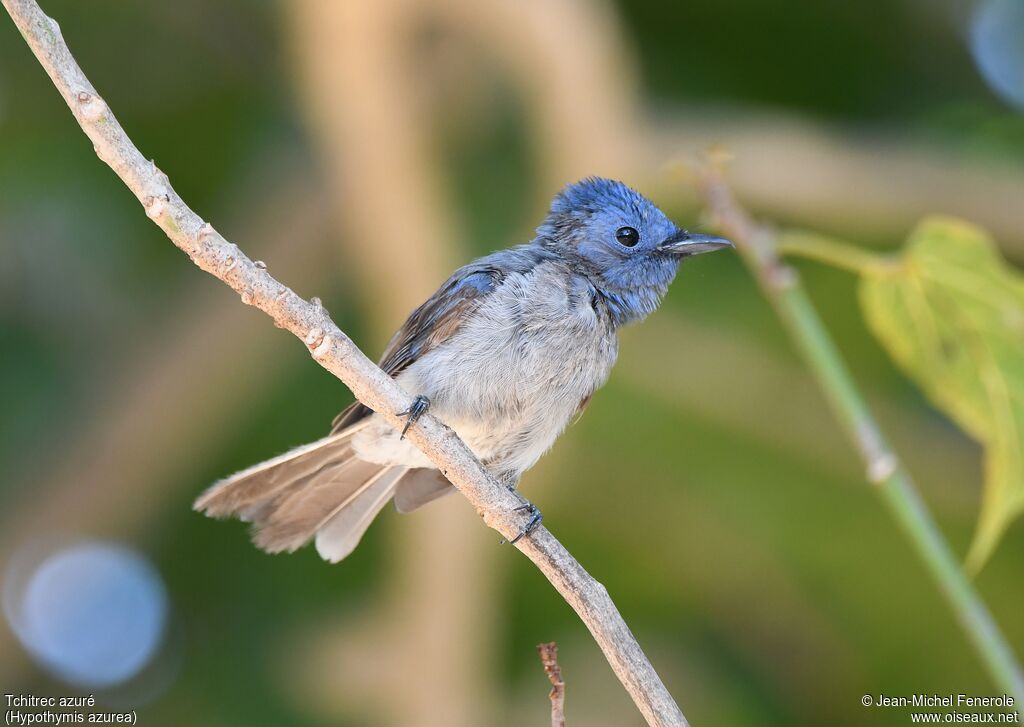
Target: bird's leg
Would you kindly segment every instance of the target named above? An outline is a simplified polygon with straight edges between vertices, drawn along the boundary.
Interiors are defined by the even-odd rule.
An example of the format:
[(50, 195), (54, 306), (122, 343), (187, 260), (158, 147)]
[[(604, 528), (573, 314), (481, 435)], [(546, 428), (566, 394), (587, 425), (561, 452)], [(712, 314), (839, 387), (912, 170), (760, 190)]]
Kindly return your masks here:
[[(509, 488), (516, 497), (523, 503), (513, 509), (517, 512), (525, 512), (529, 513), (530, 517), (526, 524), (516, 536), (508, 542), (514, 544), (537, 529), (541, 524), (543, 520), (543, 515), (539, 509), (516, 489), (518, 478), (513, 475), (499, 477), (499, 480)], [(503, 538), (502, 542), (506, 542)]]
[(411, 404), (407, 409), (396, 414), (396, 416), (407, 416), (406, 422), (400, 436), (402, 440), (409, 429), (428, 409), (430, 405), (430, 400), (425, 396), (420, 394), (415, 396)]
[(524, 498), (524, 504), (515, 508), (515, 511), (525, 511), (530, 514), (530, 518), (521, 530), (509, 543), (513, 545), (526, 536), (533, 532), (542, 524), (543, 516), (540, 510), (531, 502)]

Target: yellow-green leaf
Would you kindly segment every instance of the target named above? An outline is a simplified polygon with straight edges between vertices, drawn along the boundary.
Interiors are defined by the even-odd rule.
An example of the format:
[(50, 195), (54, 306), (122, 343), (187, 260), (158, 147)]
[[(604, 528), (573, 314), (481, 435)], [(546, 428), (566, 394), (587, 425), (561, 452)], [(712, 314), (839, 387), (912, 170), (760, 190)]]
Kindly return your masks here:
[(989, 557), (1009, 523), (1024, 510), (1024, 284), (1024, 277), (1005, 263), (990, 237), (981, 229), (962, 221), (945, 218), (928, 218), (910, 235), (899, 266), (863, 269), (859, 296), (869, 326), (900, 367), (921, 386), (931, 401), (985, 447), (984, 486), (977, 530), (966, 562), (975, 573)]

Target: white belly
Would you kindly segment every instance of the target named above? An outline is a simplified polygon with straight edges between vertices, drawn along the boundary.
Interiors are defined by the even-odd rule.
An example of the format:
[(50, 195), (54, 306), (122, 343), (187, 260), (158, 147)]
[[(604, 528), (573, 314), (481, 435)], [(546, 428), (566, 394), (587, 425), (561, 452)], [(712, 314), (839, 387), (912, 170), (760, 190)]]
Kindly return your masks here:
[[(431, 411), (459, 434), (476, 455), (496, 473), (516, 478), (537, 461), (567, 425), (585, 400), (604, 383), (618, 353), (615, 334), (593, 309), (588, 285), (578, 278), (572, 290), (566, 291), (565, 274), (553, 263), (546, 263), (525, 274), (512, 274), (448, 340), (422, 357), (396, 378), (410, 395), (423, 394), (431, 400)], [(430, 468), (432, 463), (375, 414), (376, 420), (354, 438), (353, 445), (360, 458), (377, 462)]]

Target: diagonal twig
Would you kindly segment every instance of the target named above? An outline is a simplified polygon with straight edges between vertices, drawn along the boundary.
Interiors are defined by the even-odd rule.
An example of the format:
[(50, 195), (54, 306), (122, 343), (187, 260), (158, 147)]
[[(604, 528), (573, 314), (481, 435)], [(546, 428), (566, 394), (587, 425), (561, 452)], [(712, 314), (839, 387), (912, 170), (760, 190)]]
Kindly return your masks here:
[[(359, 400), (398, 426), (396, 413), (407, 408), (411, 397), (373, 363), (342, 332), (315, 298), (308, 302), (271, 276), (264, 264), (254, 262), (190, 209), (172, 188), (166, 175), (139, 152), (72, 56), (55, 21), (46, 16), (34, 0), (2, 0), (27, 43), (91, 141), (99, 158), (110, 166), (142, 204), (146, 213), (197, 266), (231, 286), (245, 303), (266, 312), (278, 327), (284, 328), (304, 342), (314, 359), (348, 386)], [(584, 621), (618, 677), (649, 724), (678, 726), (688, 724), (601, 584), (594, 580), (547, 529), (542, 527), (515, 545), (535, 564)], [(524, 515), (515, 511), (520, 503), (513, 493), (491, 477), (455, 433), (428, 414), (409, 433), (408, 438), (429, 457), (475, 508), (486, 524), (510, 540), (524, 524)]]
[(865, 467), (867, 480), (875, 487), (940, 589), (996, 685), (1014, 698), (1017, 705), (1024, 704), (1024, 677), (1012, 650), (981, 597), (966, 576), (923, 501), (909, 472), (891, 449), (794, 270), (786, 266), (778, 257), (775, 231), (753, 219), (738, 203), (714, 158), (697, 168), (697, 182), (713, 226), (730, 236), (794, 340), (834, 412), (860, 456)]

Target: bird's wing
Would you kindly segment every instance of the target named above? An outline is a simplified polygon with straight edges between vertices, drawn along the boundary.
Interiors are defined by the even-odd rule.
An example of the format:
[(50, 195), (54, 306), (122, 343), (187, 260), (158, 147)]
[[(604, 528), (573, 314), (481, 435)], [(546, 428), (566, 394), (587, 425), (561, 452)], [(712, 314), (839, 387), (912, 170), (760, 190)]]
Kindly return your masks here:
[(388, 375), (396, 376), (419, 358), (455, 333), (466, 319), (476, 310), (489, 293), (493, 292), (505, 279), (505, 272), (494, 266), (478, 264), (473, 264), (458, 271), (429, 299), (415, 310), (392, 338), (382, 355), (380, 366)]
[[(422, 356), (453, 335), (489, 294), (496, 290), (510, 273), (522, 272), (531, 268), (549, 254), (535, 246), (524, 246), (489, 255), (459, 269), (424, 303), (416, 308), (388, 344), (380, 361), (380, 367), (393, 378)], [(371, 410), (357, 401), (338, 415), (332, 425), (332, 432), (339, 431), (370, 414)]]

